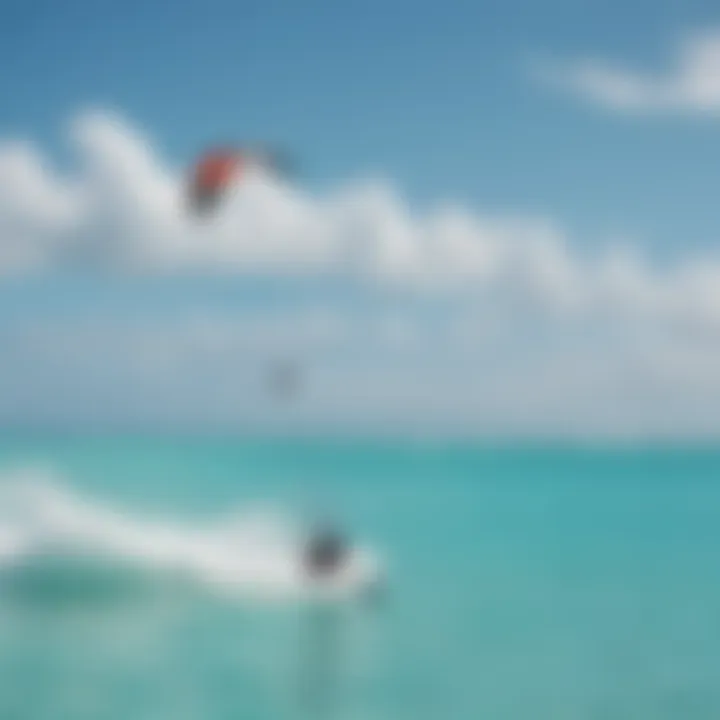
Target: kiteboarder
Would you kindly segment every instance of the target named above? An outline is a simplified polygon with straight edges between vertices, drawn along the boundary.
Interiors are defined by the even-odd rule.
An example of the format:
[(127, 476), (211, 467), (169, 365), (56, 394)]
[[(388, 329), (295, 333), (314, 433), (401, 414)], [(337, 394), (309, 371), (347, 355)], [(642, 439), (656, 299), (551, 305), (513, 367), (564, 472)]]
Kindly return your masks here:
[(325, 524), (318, 527), (309, 540), (305, 550), (305, 567), (311, 575), (325, 577), (336, 572), (346, 560), (348, 552), (347, 543), (344, 537), (336, 528), (329, 524)]

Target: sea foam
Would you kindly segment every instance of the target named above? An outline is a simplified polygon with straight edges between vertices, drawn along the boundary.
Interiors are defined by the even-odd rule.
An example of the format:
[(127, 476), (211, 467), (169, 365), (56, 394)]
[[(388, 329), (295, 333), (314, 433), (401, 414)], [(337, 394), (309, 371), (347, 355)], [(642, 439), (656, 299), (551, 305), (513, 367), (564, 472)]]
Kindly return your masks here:
[(89, 498), (71, 489), (69, 484), (54, 472), (32, 468), (0, 475), (0, 572), (53, 558), (99, 560), (104, 566), (123, 565), (151, 571), (159, 575), (179, 575), (217, 592), (240, 596), (252, 596), (270, 599), (288, 599), (320, 594), (338, 598), (350, 596), (379, 575), (378, 559), (367, 549), (356, 548), (345, 574), (322, 587), (310, 582), (303, 570), (301, 555), (304, 532), (300, 523), (276, 506), (234, 509), (221, 518), (201, 524), (148, 517)]

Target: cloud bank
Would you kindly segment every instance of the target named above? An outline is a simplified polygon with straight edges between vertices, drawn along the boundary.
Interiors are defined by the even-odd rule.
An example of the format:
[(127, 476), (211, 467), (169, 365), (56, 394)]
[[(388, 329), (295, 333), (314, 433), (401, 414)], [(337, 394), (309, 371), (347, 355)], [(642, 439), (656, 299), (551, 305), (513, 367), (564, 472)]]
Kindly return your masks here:
[(601, 60), (585, 59), (566, 62), (543, 64), (538, 74), (540, 78), (552, 85), (572, 92), (594, 104), (612, 111), (630, 114), (718, 114), (720, 110), (720, 30), (706, 30), (687, 35), (679, 44), (670, 68), (663, 73), (652, 74), (621, 67)]
[[(649, 325), (571, 322), (484, 308), (448, 311), (434, 318), (415, 308), (295, 309), (288, 305), (273, 312), (266, 309), (240, 314), (216, 309), (161, 318), (148, 311), (148, 318), (109, 322), (99, 318), (41, 319), (0, 327), (0, 425), (13, 426), (234, 432), (284, 428), (304, 432), (384, 432), (542, 438), (717, 438), (720, 432), (720, 338)], [(279, 401), (268, 392), (268, 371), (278, 359), (296, 361), (303, 378), (301, 393), (289, 402)]]
[[(113, 425), (223, 429), (290, 423), (303, 428), (398, 428), (497, 435), (562, 436), (719, 436), (720, 425), (720, 259), (709, 256), (689, 256), (660, 268), (627, 243), (584, 254), (553, 220), (484, 214), (449, 205), (414, 213), (388, 183), (368, 182), (315, 194), (256, 175), (237, 185), (215, 217), (198, 222), (184, 213), (182, 172), (159, 157), (151, 141), (116, 114), (84, 112), (70, 125), (75, 164), (62, 174), (33, 144), (7, 140), (0, 147), (0, 299), (19, 278), (52, 276), (59, 270), (81, 271), (84, 276), (178, 282), (202, 276), (242, 283), (247, 278), (311, 279), (318, 286), (328, 279), (363, 289), (351, 303), (329, 296), (312, 307), (293, 298), (240, 311), (225, 304), (190, 300), (168, 315), (148, 302), (140, 314), (103, 315), (89, 295), (86, 309), (57, 318), (29, 308), (0, 316), (0, 424)], [(269, 362), (280, 357), (294, 357), (308, 373), (302, 401), (281, 410), (268, 398), (262, 378)]]
[(634, 313), (713, 323), (720, 321), (720, 258), (692, 257), (661, 273), (631, 245), (613, 245), (592, 257), (582, 257), (557, 224), (549, 219), (480, 214), (447, 204), (423, 214), (413, 213), (387, 183), (369, 182), (315, 195), (257, 174), (235, 185), (217, 215), (201, 221), (185, 212), (183, 173), (161, 161), (149, 140), (120, 117), (100, 111), (81, 114), (72, 124), (70, 135), (76, 159), (74, 170), (64, 175), (54, 172), (48, 159), (33, 145), (9, 140), (0, 145), (0, 272), (5, 276), (67, 269), (128, 275), (206, 275), (336, 277), (418, 291), (440, 291), (545, 305), (554, 312), (595, 314), (607, 312)]

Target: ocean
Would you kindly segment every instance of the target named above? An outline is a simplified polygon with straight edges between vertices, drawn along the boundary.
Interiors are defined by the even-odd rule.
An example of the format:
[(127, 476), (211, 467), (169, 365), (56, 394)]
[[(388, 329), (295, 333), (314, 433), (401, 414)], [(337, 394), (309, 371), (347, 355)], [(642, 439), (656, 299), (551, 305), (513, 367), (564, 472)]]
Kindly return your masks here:
[[(17, 436), (0, 438), (0, 718), (27, 720), (183, 720), (332, 718), (352, 720), (499, 719), (514, 720), (715, 719), (720, 717), (720, 450), (710, 448), (493, 446), (469, 443), (373, 440)], [(374, 599), (308, 602), (278, 570), (305, 519), (315, 513), (336, 517), (387, 568), (387, 592)], [(253, 593), (258, 578), (279, 592)]]

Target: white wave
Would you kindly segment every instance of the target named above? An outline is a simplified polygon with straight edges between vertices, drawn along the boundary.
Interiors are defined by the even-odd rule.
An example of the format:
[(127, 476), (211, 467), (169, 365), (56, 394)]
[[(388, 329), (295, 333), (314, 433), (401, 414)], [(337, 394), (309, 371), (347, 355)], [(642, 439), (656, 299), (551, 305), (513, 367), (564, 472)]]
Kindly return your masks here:
[(380, 567), (377, 559), (368, 549), (356, 548), (343, 571), (331, 581), (320, 584), (311, 582), (303, 571), (300, 553), (303, 536), (302, 529), (286, 515), (273, 508), (233, 513), (218, 521), (202, 526), (141, 517), (103, 505), (70, 490), (52, 472), (25, 470), (0, 476), (0, 569), (20, 566), (36, 558), (49, 556), (80, 557), (95, 556), (108, 563), (119, 562), (159, 572), (180, 574), (214, 589), (238, 595), (252, 595), (267, 598), (294, 598), (312, 596), (343, 598), (354, 595), (378, 580)]

